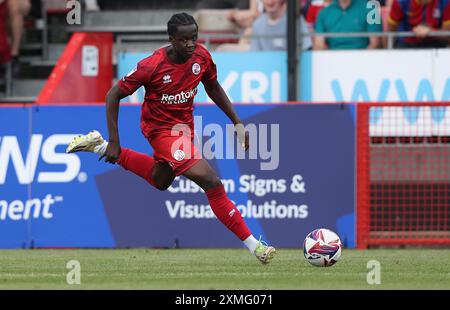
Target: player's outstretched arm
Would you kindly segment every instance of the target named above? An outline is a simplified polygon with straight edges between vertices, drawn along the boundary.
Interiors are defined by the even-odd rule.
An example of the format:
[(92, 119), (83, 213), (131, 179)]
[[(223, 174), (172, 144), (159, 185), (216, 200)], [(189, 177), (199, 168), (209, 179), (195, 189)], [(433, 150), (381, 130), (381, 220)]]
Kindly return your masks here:
[(228, 97), (222, 87), (217, 80), (213, 80), (203, 84), (208, 95), (213, 101), (229, 118), (235, 126), (239, 140), (246, 151), (249, 147), (249, 135), (245, 130), (242, 122), (235, 111)]
[(120, 143), (118, 127), (118, 116), (119, 110), (120, 100), (126, 97), (127, 95), (123, 93), (117, 85), (114, 85), (108, 92), (106, 96), (106, 111), (107, 123), (109, 135), (109, 142), (107, 148), (103, 157), (107, 157), (105, 161), (110, 163), (114, 163), (118, 160), (120, 153), (121, 148)]

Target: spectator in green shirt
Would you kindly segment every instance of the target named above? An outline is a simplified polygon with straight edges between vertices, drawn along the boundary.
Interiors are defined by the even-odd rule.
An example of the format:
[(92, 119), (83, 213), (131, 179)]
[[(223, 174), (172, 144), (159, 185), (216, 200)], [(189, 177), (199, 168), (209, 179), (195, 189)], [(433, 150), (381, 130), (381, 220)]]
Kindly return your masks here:
[[(374, 14), (372, 6), (368, 6), (367, 0), (334, 0), (332, 4), (322, 10), (318, 16), (315, 28), (316, 33), (362, 32), (382, 32), (382, 26), (381, 19), (373, 18)], [(332, 37), (328, 38), (316, 36), (314, 40), (314, 49), (318, 50), (327, 49), (374, 49), (380, 46), (380, 37)], [(379, 15), (379, 12), (374, 13)]]

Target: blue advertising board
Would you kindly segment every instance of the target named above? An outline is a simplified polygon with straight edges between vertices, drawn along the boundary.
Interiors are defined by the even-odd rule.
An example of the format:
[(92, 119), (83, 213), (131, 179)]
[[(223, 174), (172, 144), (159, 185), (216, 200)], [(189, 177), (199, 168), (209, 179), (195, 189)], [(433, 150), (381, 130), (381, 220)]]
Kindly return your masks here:
[[(1, 108), (0, 122), (0, 248), (43, 247), (171, 247), (176, 244), (181, 247), (241, 247), (241, 242), (216, 219), (210, 209), (205, 194), (193, 183), (183, 177), (177, 178), (167, 191), (162, 192), (153, 188), (140, 178), (116, 165), (99, 162), (96, 155), (88, 153), (65, 154), (65, 148), (74, 136), (96, 129), (107, 134), (104, 106), (39, 106), (39, 107)], [(221, 177), (230, 199), (234, 201), (255, 236), (260, 236), (277, 247), (300, 247), (305, 235), (317, 227), (324, 227), (337, 231), (347, 247), (354, 247), (354, 219), (355, 129), (353, 105), (237, 105), (236, 110), (251, 131), (253, 147), (240, 159), (233, 136), (229, 134), (227, 117), (214, 105), (198, 105), (195, 110), (196, 142)], [(153, 151), (139, 129), (140, 106), (124, 105), (120, 112), (121, 145), (151, 155)]]

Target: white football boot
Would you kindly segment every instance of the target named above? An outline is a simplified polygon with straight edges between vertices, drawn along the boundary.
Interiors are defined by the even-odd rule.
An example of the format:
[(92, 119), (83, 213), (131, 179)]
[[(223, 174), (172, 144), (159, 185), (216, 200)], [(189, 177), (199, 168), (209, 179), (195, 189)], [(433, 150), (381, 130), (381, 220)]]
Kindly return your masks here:
[(82, 135), (75, 137), (66, 149), (66, 153), (83, 152), (90, 152), (95, 153), (102, 156), (106, 149), (107, 143), (102, 136), (97, 130), (94, 130), (85, 135)]
[(268, 246), (265, 242), (260, 239), (256, 248), (254, 251), (254, 254), (257, 258), (262, 264), (268, 264), (273, 258), (276, 253), (276, 251), (274, 247), (270, 246)]

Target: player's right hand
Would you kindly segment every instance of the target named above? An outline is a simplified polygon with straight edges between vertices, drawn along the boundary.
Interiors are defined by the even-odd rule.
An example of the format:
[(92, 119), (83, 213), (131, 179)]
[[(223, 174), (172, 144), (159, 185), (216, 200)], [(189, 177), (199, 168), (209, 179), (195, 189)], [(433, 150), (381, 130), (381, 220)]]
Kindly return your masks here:
[(110, 164), (115, 164), (119, 158), (121, 150), (120, 144), (118, 142), (114, 142), (110, 141), (108, 144), (108, 145), (104, 154), (103, 155), (99, 160), (101, 160), (104, 156), (105, 158), (105, 162), (112, 163)]

